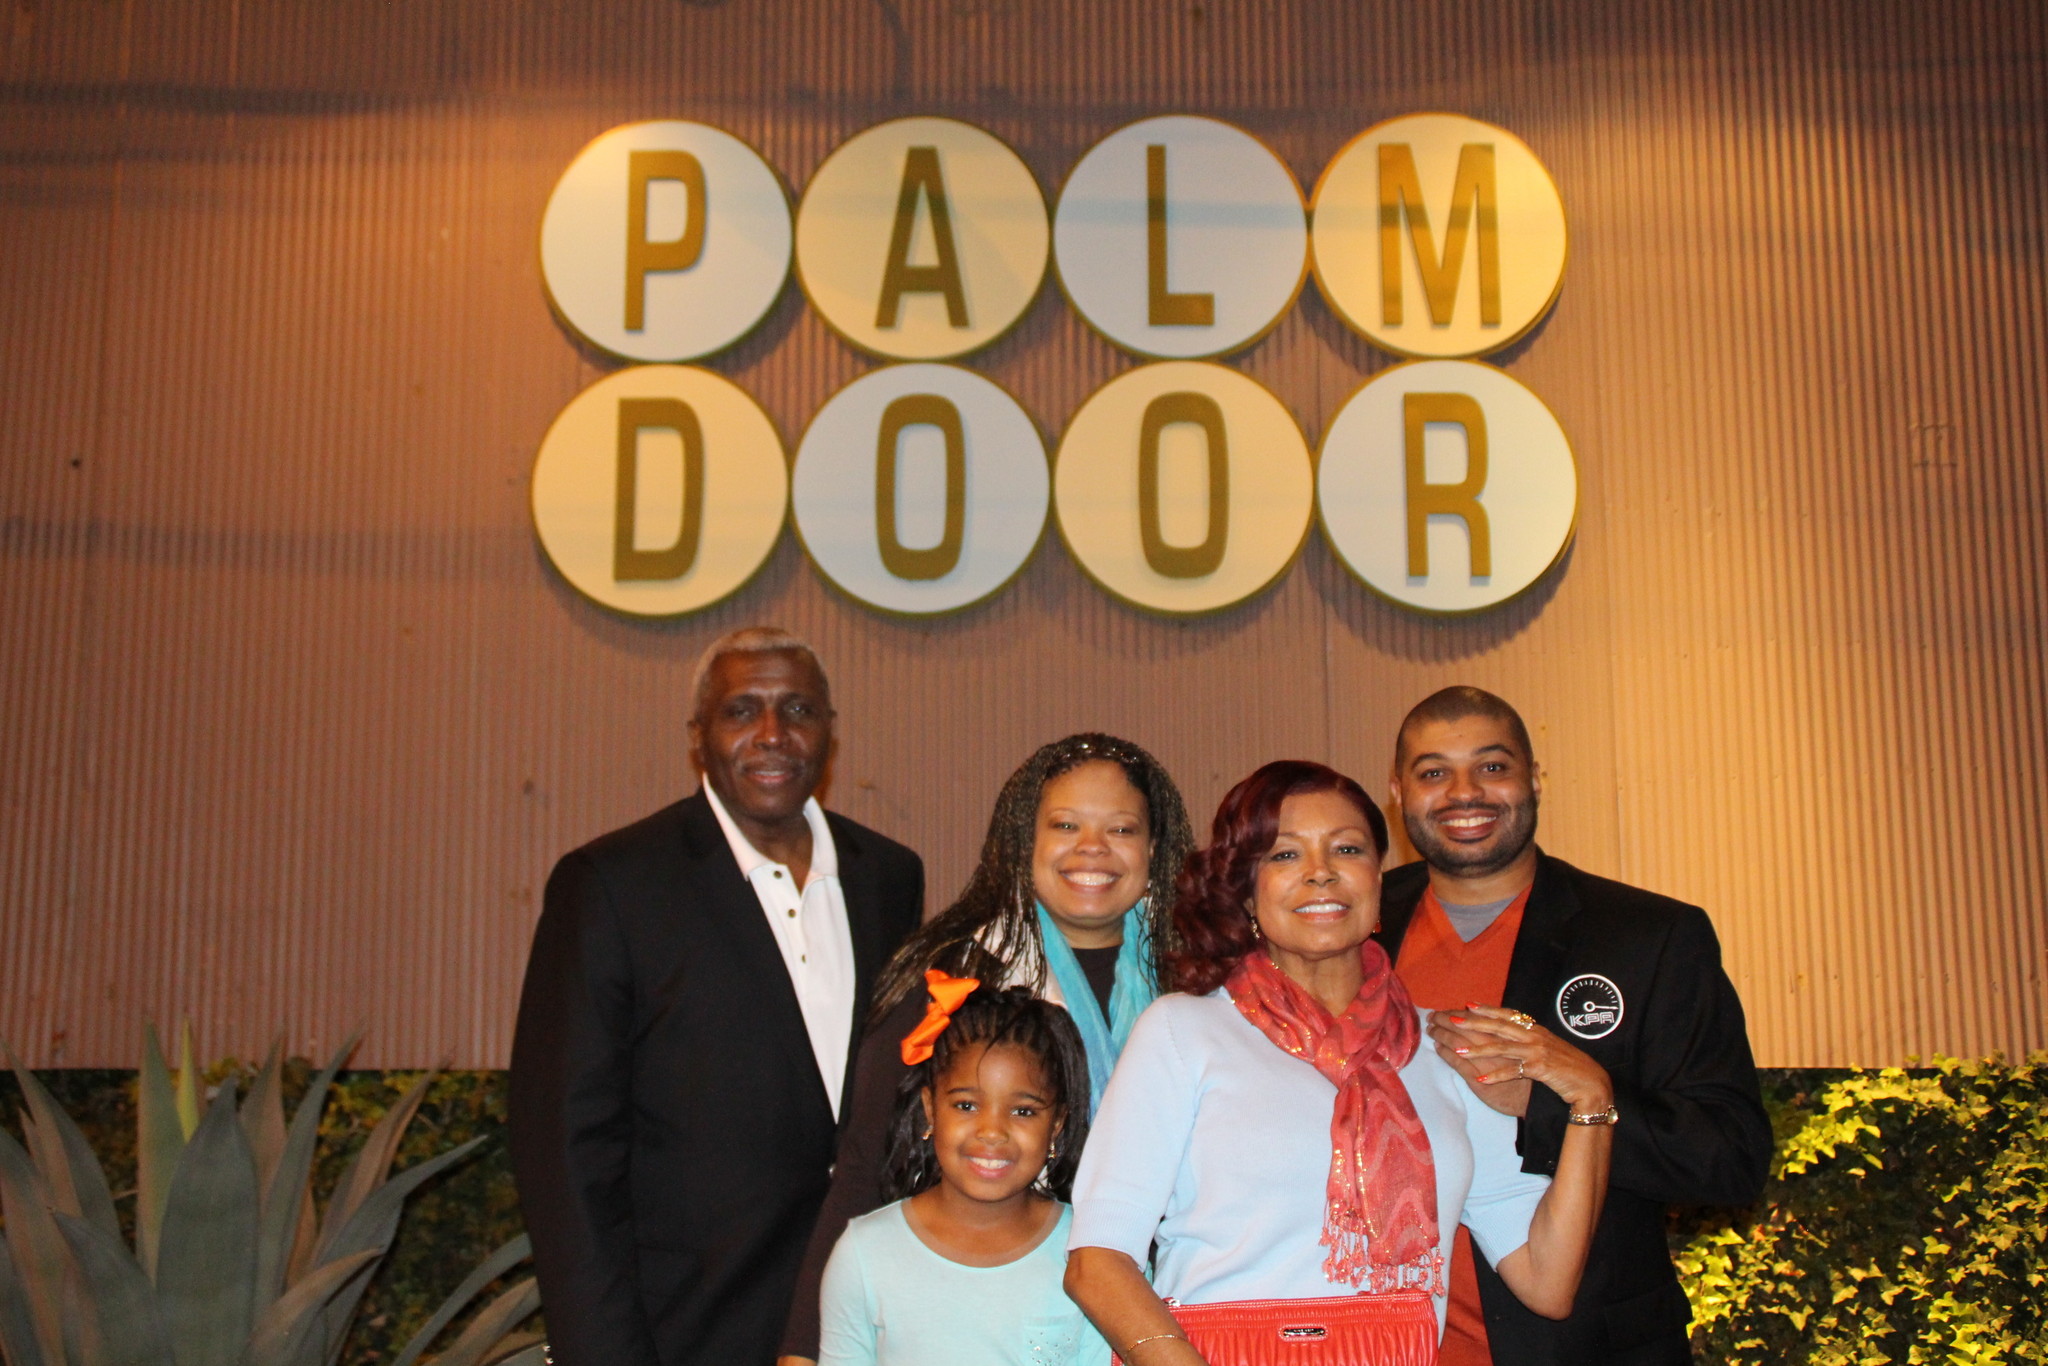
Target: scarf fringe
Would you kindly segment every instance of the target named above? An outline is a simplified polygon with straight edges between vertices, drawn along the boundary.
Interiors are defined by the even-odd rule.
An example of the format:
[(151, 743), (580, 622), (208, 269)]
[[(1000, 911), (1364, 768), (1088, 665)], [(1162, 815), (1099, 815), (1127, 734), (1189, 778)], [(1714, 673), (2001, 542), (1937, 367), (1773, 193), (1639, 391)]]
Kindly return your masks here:
[(1420, 1292), (1438, 1296), (1448, 1293), (1444, 1259), (1439, 1248), (1431, 1247), (1423, 1256), (1401, 1264), (1375, 1264), (1369, 1260), (1369, 1237), (1363, 1230), (1334, 1228), (1328, 1221), (1318, 1243), (1330, 1249), (1322, 1267), (1326, 1278), (1334, 1284), (1346, 1284), (1359, 1288), (1361, 1293), (1380, 1294)]

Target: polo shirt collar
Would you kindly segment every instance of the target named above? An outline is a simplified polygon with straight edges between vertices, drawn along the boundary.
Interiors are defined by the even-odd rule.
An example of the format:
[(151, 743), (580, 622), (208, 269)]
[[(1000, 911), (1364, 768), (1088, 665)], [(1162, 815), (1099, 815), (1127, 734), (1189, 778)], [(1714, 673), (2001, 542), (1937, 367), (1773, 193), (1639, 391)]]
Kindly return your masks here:
[[(725, 836), (743, 877), (750, 880), (759, 869), (774, 866), (774, 861), (754, 848), (730, 815), (712, 784), (700, 776), (700, 786)], [(822, 808), (814, 796), (806, 799), (803, 814), (812, 834), (811, 876), (837, 878), (839, 872), (835, 846)]]

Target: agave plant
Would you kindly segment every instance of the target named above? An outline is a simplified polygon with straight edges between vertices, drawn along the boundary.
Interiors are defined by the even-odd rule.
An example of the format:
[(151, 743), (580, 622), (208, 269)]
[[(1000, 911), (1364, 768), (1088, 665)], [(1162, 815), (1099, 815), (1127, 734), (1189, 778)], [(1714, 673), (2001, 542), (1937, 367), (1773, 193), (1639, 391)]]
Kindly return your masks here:
[[(243, 1097), (226, 1081), (202, 1111), (188, 1031), (175, 1080), (152, 1028), (147, 1038), (139, 1085), (135, 1247), (126, 1246), (107, 1179), (78, 1128), (31, 1073), (8, 1054), (28, 1106), (21, 1117), (26, 1148), (0, 1126), (0, 1350), (9, 1366), (334, 1366), (366, 1287), (394, 1239), (403, 1203), (420, 1185), (467, 1155), (479, 1138), (392, 1175), (390, 1169), (401, 1136), (434, 1078), (423, 1076), (379, 1122), (345, 1170), (323, 1211), (316, 1211), (310, 1184), (319, 1125), (331, 1082), (356, 1042), (351, 1038), (313, 1082), (287, 1125), (282, 1104), (279, 1048), (275, 1048)], [(545, 1351), (537, 1336), (513, 1332), (539, 1305), (530, 1276), (498, 1294), (432, 1361), (439, 1366), (541, 1366)], [(524, 1235), (499, 1248), (463, 1282), (404, 1348), (392, 1366), (413, 1366), (483, 1289), (531, 1254)]]

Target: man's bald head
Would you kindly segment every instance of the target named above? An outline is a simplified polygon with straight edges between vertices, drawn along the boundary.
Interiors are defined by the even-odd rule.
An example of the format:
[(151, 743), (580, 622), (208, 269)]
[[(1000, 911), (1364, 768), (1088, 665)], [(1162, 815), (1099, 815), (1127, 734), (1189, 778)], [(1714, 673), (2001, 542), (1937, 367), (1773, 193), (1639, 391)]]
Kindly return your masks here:
[(1525, 726), (1518, 714), (1500, 698), (1475, 687), (1447, 687), (1423, 700), (1406, 716), (1398, 736), (1391, 791), (1412, 844), (1429, 866), (1432, 884), (1443, 898), (1466, 906), (1503, 898), (1529, 885), (1537, 856), (1533, 845), (1542, 786)]
[(1520, 748), (1522, 758), (1532, 769), (1536, 764), (1526, 725), (1514, 708), (1496, 695), (1468, 685), (1458, 685), (1439, 690), (1415, 705), (1405, 717), (1399, 729), (1394, 763), (1397, 771), (1405, 766), (1409, 757), (1408, 741), (1412, 733), (1421, 726), (1439, 722), (1452, 722), (1478, 716), (1492, 720), (1506, 727), (1514, 744)]

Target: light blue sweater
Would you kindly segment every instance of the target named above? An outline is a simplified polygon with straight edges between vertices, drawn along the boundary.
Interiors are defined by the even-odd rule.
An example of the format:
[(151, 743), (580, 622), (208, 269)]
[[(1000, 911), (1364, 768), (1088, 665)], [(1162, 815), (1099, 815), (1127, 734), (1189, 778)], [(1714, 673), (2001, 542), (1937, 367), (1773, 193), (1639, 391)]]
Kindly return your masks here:
[[(1207, 996), (1167, 995), (1145, 1010), (1125, 1047), (1087, 1141), (1075, 1187), (1076, 1216), (1069, 1247), (1098, 1246), (1125, 1252), (1141, 1265), (1156, 1239), (1155, 1288), (1187, 1304), (1265, 1298), (1298, 1299), (1353, 1293), (1353, 1287), (1326, 1281), (1319, 1236), (1323, 1225), (1335, 1087), (1308, 1063), (1281, 1050), (1243, 1018), (1223, 988)], [(1447, 1266), (1458, 1223), (1468, 1224), (1481, 1250), (1494, 1265), (1526, 1242), (1531, 1218), (1550, 1181), (1520, 1171), (1514, 1120), (1488, 1109), (1437, 1055), (1425, 1034), (1411, 1062), (1399, 1072), (1429, 1139), (1435, 1169), (1439, 1242)], [(1440, 1331), (1446, 1301), (1435, 1296)]]
[(1057, 1226), (1027, 1255), (999, 1267), (971, 1267), (951, 1261), (926, 1246), (908, 1226), (901, 1201), (853, 1219), (833, 1250), (822, 1283), (820, 1366), (1109, 1366), (1110, 1349), (1061, 1288), (1073, 1210), (1062, 1206)]

